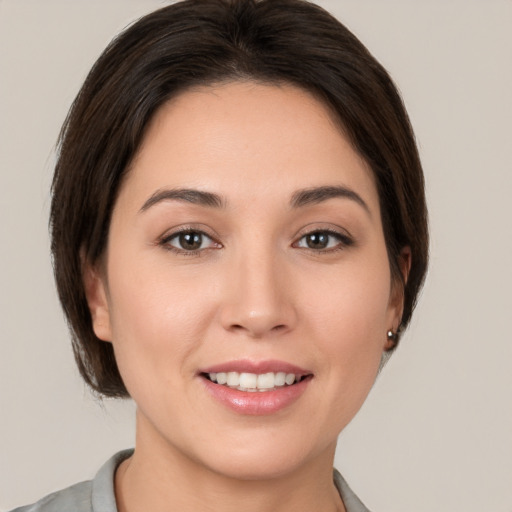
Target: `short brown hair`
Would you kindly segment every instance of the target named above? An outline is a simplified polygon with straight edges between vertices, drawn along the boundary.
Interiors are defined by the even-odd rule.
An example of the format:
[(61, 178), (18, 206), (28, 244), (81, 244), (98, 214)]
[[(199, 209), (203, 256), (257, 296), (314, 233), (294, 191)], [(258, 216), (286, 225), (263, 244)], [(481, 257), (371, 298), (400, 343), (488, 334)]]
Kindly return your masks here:
[[(158, 10), (142, 18), (114, 39), (95, 63), (72, 106), (60, 134), (50, 219), (54, 271), (60, 299), (72, 333), (74, 353), (82, 376), (93, 389), (106, 396), (129, 396), (117, 367), (112, 345), (95, 337), (82, 281), (82, 255), (89, 263), (96, 263), (105, 251), (112, 211), (123, 177), (139, 147), (148, 123), (161, 105), (188, 87), (237, 80), (255, 80), (267, 83), (290, 83), (311, 92), (334, 112), (353, 145), (373, 170), (380, 199), (384, 233), (393, 277), (404, 285), (404, 307), (401, 328), (407, 326), (426, 272), (428, 253), (428, 234), (423, 175), (414, 137), (404, 105), (389, 75), (350, 31), (320, 7), (302, 0), (185, 0)], [(412, 264), (406, 285), (399, 269), (400, 250), (410, 246)]]

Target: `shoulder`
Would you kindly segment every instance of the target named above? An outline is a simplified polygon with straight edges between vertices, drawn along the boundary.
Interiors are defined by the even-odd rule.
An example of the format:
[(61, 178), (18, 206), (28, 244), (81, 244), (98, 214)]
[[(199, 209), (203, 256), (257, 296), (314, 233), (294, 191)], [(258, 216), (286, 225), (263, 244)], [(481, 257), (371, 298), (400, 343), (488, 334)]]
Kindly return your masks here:
[(120, 463), (133, 454), (133, 450), (126, 450), (116, 454), (107, 461), (100, 469), (93, 480), (85, 481), (48, 495), (32, 505), (24, 506), (15, 509), (10, 512), (117, 512), (114, 489), (114, 475), (117, 468)]
[(67, 488), (49, 495), (43, 498), (34, 504), (17, 508), (10, 512), (92, 512), (92, 481), (87, 481), (79, 483)]

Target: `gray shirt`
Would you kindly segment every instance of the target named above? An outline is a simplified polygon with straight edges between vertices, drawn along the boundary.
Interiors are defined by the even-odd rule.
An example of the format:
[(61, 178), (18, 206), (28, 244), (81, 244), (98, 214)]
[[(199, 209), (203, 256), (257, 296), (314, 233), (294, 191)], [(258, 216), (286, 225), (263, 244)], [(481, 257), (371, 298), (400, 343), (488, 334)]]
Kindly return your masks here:
[[(114, 490), (114, 475), (117, 468), (122, 461), (132, 455), (133, 450), (126, 450), (116, 454), (103, 465), (93, 480), (85, 481), (49, 495), (34, 504), (15, 509), (10, 512), (117, 512)], [(347, 512), (370, 512), (353, 493), (338, 471), (334, 470), (334, 482), (344, 503)]]

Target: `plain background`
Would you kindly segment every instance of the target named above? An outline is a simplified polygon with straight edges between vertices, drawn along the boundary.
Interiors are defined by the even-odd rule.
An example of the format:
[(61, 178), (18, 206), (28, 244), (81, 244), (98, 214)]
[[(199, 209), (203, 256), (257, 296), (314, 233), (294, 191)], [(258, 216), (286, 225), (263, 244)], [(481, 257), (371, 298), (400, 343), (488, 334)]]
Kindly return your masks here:
[[(431, 268), (415, 318), (400, 347), (379, 378), (364, 408), (341, 436), (336, 464), (361, 498), (374, 512), (512, 511), (512, 271), (512, 129), (512, 2), (508, 0), (328, 0), (319, 2), (356, 33), (393, 76), (402, 91), (416, 131), (426, 175), (432, 234)], [(96, 403), (78, 377), (71, 354), (67, 330), (56, 299), (48, 253), (47, 217), (54, 143), (70, 103), (94, 60), (112, 37), (135, 18), (165, 3), (154, 0), (0, 0), (0, 512), (38, 499), (46, 493), (93, 476), (101, 464), (117, 450), (133, 445), (133, 406), (128, 402)]]

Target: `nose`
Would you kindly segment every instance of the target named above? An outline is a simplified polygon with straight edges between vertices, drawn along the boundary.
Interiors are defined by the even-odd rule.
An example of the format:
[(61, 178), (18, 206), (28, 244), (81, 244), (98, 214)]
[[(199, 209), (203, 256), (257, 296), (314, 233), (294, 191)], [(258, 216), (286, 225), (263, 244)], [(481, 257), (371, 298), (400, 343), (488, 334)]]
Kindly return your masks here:
[(297, 321), (297, 313), (292, 299), (293, 293), (287, 278), (287, 272), (283, 263), (278, 262), (278, 258), (270, 253), (247, 258), (241, 257), (231, 265), (228, 271), (228, 279), (227, 291), (221, 307), (221, 321), (224, 328), (231, 332), (243, 334), (252, 338), (260, 338), (286, 333), (293, 329)]

